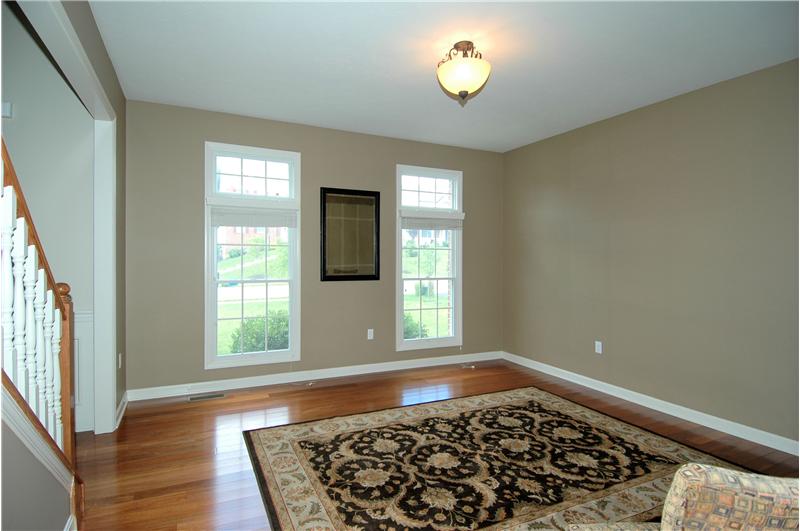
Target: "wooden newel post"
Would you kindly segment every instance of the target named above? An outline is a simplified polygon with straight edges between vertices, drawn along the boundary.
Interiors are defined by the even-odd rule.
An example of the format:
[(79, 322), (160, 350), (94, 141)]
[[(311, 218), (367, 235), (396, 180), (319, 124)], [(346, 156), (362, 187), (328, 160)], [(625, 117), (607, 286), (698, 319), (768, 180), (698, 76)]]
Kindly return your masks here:
[(57, 288), (59, 296), (63, 302), (64, 310), (62, 317), (62, 328), (60, 356), (59, 362), (61, 377), (61, 411), (63, 430), (63, 450), (68, 460), (72, 463), (73, 469), (77, 469), (74, 411), (74, 404), (72, 400), (74, 393), (74, 379), (73, 368), (74, 364), (73, 339), (73, 328), (74, 316), (72, 298), (70, 294), (71, 288), (67, 283), (58, 283)]

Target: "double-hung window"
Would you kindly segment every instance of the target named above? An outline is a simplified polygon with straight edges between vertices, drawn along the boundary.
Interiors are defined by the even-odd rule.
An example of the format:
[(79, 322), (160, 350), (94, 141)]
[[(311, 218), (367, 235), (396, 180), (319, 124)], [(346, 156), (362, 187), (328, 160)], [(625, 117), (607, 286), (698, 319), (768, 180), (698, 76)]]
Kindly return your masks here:
[(397, 303), (396, 336), (397, 350), (404, 350), (456, 346), (462, 344), (461, 299), (462, 271), (462, 226), (464, 217), (462, 205), (462, 172), (458, 171), (402, 165), (397, 165), (398, 224), (397, 275)]
[(300, 186), (300, 153), (206, 142), (205, 153), (206, 286), (205, 293), (205, 369), (293, 361), (300, 357), (300, 285), (299, 262)]

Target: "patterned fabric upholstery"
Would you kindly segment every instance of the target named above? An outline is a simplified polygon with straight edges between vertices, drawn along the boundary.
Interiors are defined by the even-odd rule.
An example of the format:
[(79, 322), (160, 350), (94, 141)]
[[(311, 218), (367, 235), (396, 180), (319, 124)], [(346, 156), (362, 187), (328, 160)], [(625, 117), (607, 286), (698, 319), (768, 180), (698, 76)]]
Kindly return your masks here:
[(798, 480), (794, 478), (779, 478), (735, 471), (709, 465), (687, 464), (678, 469), (665, 502), (661, 530), (687, 529), (698, 530), (727, 529), (798, 529)]

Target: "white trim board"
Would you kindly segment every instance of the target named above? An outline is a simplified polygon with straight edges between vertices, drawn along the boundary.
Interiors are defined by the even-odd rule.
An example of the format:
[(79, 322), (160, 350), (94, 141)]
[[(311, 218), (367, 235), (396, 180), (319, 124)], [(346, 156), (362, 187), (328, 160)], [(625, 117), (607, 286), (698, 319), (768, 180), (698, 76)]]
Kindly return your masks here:
[(36, 429), (5, 387), (2, 388), (2, 421), (16, 434), (19, 439), (68, 492), (71, 492), (73, 477), (71, 473)]
[(798, 455), (798, 442), (791, 439), (732, 421), (714, 416), (679, 405), (513, 354), (499, 350), (480, 353), (407, 360), (335, 368), (293, 372), (233, 379), (136, 389), (129, 389), (126, 394), (128, 401), (135, 401), (262, 386), (391, 371), (397, 370), (502, 359), (521, 366), (542, 372), (628, 401), (703, 426), (794, 455)]
[(557, 377), (651, 409), (756, 443), (794, 455), (798, 455), (798, 441), (695, 410), (647, 395), (536, 361), (504, 351), (504, 359), (513, 363)]
[(70, 514), (66, 522), (64, 527), (64, 531), (75, 531), (78, 529), (77, 525), (77, 521), (74, 515)]
[(504, 358), (502, 352), (489, 352), (416, 359), (323, 369), (289, 372), (267, 375), (203, 382), (136, 389), (129, 389), (126, 394), (129, 401), (135, 401), (238, 389), (288, 383), (384, 372), (407, 369), (492, 360)]
[(128, 405), (128, 395), (127, 390), (123, 395), (116, 409), (116, 418), (114, 430), (115, 431), (118, 429), (121, 423)]

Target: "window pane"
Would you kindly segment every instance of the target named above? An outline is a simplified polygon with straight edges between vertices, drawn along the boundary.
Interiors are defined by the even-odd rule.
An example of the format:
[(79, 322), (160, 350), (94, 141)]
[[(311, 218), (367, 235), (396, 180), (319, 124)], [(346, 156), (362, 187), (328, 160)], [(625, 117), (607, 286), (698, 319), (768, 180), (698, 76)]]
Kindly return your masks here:
[(442, 337), (448, 337), (453, 336), (452, 310), (448, 309), (438, 309), (438, 327), (437, 336)]
[(419, 180), (417, 176), (402, 175), (402, 182), (401, 186), (403, 190), (419, 190)]
[(280, 179), (289, 180), (289, 167), (288, 163), (266, 161), (266, 165), (267, 177), (275, 179)]
[(241, 175), (241, 159), (237, 157), (216, 156), (216, 172), (221, 173), (237, 175)]
[(440, 193), (451, 194), (452, 192), (451, 186), (451, 182), (449, 179), (445, 179), (437, 178), (436, 181), (436, 192)]
[(268, 308), (269, 314), (267, 346), (269, 350), (284, 350), (289, 348), (289, 328), (290, 324), (289, 295), (289, 284), (285, 282), (277, 282), (268, 284)]
[(421, 281), (420, 288), (421, 308), (436, 308), (437, 303), (436, 290), (436, 281)]
[(452, 277), (452, 270), (450, 258), (451, 258), (451, 251), (448, 249), (438, 249), (435, 251), (436, 255), (435, 276), (438, 277)]
[(241, 320), (238, 319), (234, 320), (217, 320), (217, 355), (228, 355), (241, 353), (240, 335), (241, 329)]
[(242, 189), (244, 195), (264, 196), (266, 192), (266, 183), (263, 178), (245, 177), (244, 176), (243, 181)]
[(436, 205), (435, 200), (435, 194), (431, 192), (419, 192), (419, 208), (435, 208)]
[(289, 286), (288, 282), (270, 282), (268, 285), (268, 309), (270, 313), (277, 311), (284, 311), (289, 312)]
[(435, 275), (435, 251), (432, 249), (420, 249), (419, 252), (420, 257), (419, 276), (423, 278), (434, 277)]
[(267, 179), (267, 195), (271, 197), (289, 197), (289, 180)]
[(242, 306), (242, 285), (238, 283), (222, 283), (217, 285), (217, 316), (220, 319), (235, 318), (241, 318)]
[(216, 267), (218, 280), (228, 280), (230, 279), (237, 280), (241, 279), (241, 263), (242, 247), (237, 245), (236, 246), (226, 245), (217, 245), (217, 262)]
[(402, 229), (402, 246), (405, 248), (414, 248), (418, 246), (418, 231), (416, 230)]
[(419, 243), (420, 247), (431, 247), (431, 248), (435, 246), (435, 231), (431, 230), (421, 230), (419, 233)]
[(270, 310), (269, 314), (267, 346), (269, 351), (281, 350), (285, 350), (289, 348), (289, 315), (288, 311), (282, 310)]
[(267, 227), (268, 239), (268, 243), (272, 245), (280, 244), (284, 245), (288, 245), (288, 227)]
[(436, 179), (428, 177), (419, 177), (419, 190), (422, 192), (436, 192)]
[(242, 232), (240, 227), (226, 226), (221, 226), (216, 228), (216, 244), (228, 244), (237, 246), (242, 243)]
[(449, 248), (452, 234), (452, 231), (448, 230), (436, 230), (436, 247), (445, 248)]
[(404, 339), (416, 339), (420, 337), (419, 311), (404, 311)]
[(266, 321), (265, 318), (255, 318), (251, 319), (244, 319), (243, 323), (242, 344), (242, 353), (252, 353), (265, 352)]
[(267, 253), (267, 266), (268, 278), (271, 280), (281, 280), (289, 278), (288, 250), (288, 246), (278, 245), (280, 246), (269, 246)]
[(254, 280), (265, 279), (267, 274), (266, 253), (266, 246), (243, 246), (243, 278), (246, 280)]
[(435, 198), (436, 208), (447, 209), (453, 209), (452, 199), (452, 195), (448, 194), (440, 194), (436, 193)]
[(243, 288), (243, 309), (245, 318), (252, 317), (266, 317), (267, 306), (266, 295), (266, 283), (246, 283)]
[(410, 310), (411, 309), (420, 309), (420, 285), (419, 281), (413, 280), (411, 281), (404, 281), (403, 285), (404, 303), (404, 309)]
[(241, 177), (236, 175), (232, 175), (218, 174), (218, 191), (224, 193), (228, 193), (241, 194)]
[(419, 205), (418, 192), (414, 191), (402, 191), (402, 206), (413, 207), (418, 207)]
[(437, 306), (440, 308), (448, 308), (452, 307), (452, 281), (448, 280), (437, 280)]
[(420, 311), (421, 319), (421, 325), (420, 336), (421, 338), (432, 337), (436, 337), (437, 329), (437, 310), (433, 309), (429, 310), (424, 309)]
[(243, 243), (247, 245), (265, 245), (265, 237), (266, 231), (264, 227), (242, 227), (243, 239)]
[(261, 160), (243, 159), (243, 174), (247, 176), (258, 177), (265, 177), (265, 162)]
[(419, 271), (418, 258), (419, 250), (415, 249), (403, 249), (402, 261), (403, 277), (405, 278), (412, 277), (410, 278), (419, 277)]

